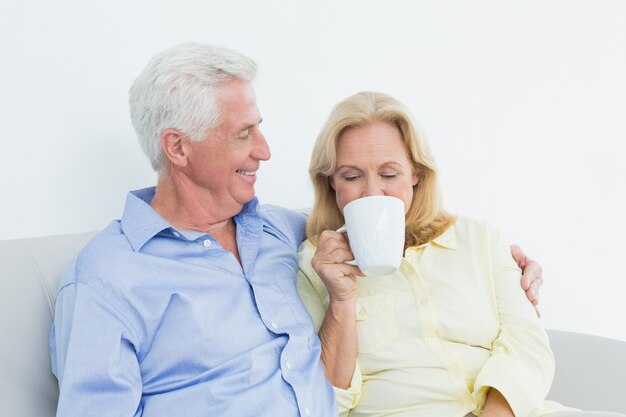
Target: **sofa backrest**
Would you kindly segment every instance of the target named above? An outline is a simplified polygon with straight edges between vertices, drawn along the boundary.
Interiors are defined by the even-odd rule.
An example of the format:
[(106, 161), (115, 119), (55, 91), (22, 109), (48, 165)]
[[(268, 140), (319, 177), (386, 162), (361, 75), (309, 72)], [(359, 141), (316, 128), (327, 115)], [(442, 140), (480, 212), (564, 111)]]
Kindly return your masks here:
[(0, 416), (23, 417), (55, 417), (58, 394), (57, 382), (52, 374), (48, 349), (48, 337), (52, 321), (55, 299), (60, 276), (75, 255), (95, 233), (87, 233), (0, 241)]

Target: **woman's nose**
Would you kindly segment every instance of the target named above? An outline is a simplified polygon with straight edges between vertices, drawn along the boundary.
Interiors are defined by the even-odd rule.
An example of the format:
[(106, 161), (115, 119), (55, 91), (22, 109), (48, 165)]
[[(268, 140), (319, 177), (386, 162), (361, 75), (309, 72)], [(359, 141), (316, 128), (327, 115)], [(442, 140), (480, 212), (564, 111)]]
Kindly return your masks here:
[(362, 197), (381, 195), (384, 195), (384, 190), (377, 181), (372, 180), (368, 180), (364, 189), (361, 196)]

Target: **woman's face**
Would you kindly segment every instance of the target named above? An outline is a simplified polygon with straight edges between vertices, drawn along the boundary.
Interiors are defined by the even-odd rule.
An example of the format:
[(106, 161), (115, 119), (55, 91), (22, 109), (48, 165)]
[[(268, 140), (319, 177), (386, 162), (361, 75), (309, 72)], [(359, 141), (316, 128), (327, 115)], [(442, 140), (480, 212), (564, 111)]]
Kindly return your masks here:
[(413, 195), (413, 187), (418, 183), (418, 177), (414, 172), (402, 139), (400, 130), (394, 125), (384, 122), (375, 122), (367, 125), (346, 129), (339, 138), (337, 149), (337, 167), (334, 173), (330, 178), (330, 184), (335, 191), (338, 207), (343, 211), (344, 206), (356, 199), (367, 196), (380, 195), (394, 196), (402, 200), (405, 206), (405, 213), (409, 209)]

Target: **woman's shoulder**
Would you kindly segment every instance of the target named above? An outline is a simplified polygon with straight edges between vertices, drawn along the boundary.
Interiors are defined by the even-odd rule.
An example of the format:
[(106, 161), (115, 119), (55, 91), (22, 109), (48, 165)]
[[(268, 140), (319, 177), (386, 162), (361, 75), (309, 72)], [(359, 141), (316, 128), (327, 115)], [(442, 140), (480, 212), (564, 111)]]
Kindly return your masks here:
[(316, 249), (316, 245), (313, 244), (310, 239), (305, 239), (300, 245), (298, 249), (298, 256), (301, 262), (304, 260), (308, 260), (310, 264), (310, 261), (314, 254)]
[(307, 238), (300, 246), (298, 250), (299, 271), (297, 279), (308, 281), (312, 287), (323, 300), (327, 296), (327, 291), (322, 281), (315, 271), (311, 263), (311, 262), (316, 250), (316, 246)]
[(458, 215), (452, 227), (459, 238), (467, 238), (471, 239), (490, 238), (499, 234), (499, 229), (490, 222), (484, 219), (480, 218)]

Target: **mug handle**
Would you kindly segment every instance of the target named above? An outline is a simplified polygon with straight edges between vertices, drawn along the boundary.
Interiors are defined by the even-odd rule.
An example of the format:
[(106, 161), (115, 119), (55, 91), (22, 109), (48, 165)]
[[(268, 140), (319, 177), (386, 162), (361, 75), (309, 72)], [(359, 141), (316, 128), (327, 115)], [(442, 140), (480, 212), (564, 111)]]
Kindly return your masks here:
[[(347, 233), (347, 228), (344, 224), (343, 226), (336, 230), (337, 233)], [(356, 262), (356, 260), (347, 260), (349, 261), (345, 261), (344, 263), (355, 266), (358, 266)]]

